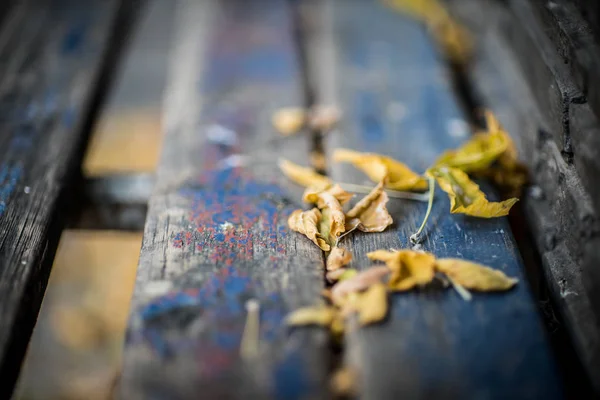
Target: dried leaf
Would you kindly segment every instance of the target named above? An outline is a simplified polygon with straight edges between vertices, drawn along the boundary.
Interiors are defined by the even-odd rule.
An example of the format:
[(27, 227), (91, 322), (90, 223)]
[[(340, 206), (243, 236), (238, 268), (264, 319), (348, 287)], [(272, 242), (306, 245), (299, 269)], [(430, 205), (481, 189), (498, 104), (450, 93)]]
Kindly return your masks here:
[(331, 130), (338, 122), (341, 116), (341, 112), (338, 108), (334, 106), (320, 105), (315, 105), (311, 110), (308, 117), (309, 121), (308, 122), (311, 128), (318, 130), (320, 132), (326, 132)]
[(301, 166), (284, 159), (279, 160), (279, 166), (284, 175), (294, 182), (302, 186), (312, 188), (316, 190), (324, 190), (331, 186), (332, 184), (331, 180), (325, 176), (318, 173), (310, 168)]
[(517, 279), (508, 277), (501, 271), (461, 259), (445, 258), (436, 261), (436, 268), (457, 283), (468, 289), (479, 291), (503, 291), (512, 288), (518, 281)]
[(504, 131), (492, 112), (486, 111), (485, 115), (489, 132), (495, 132), (499, 131), (504, 135), (507, 142), (507, 147), (503, 154), (498, 158), (497, 162), (488, 169), (480, 172), (480, 175), (492, 180), (494, 184), (510, 195), (517, 196), (521, 194), (522, 187), (528, 182), (528, 171), (526, 166), (518, 160), (517, 150), (514, 143), (506, 131)]
[(330, 251), (330, 246), (325, 239), (323, 235), (319, 231), (320, 223), (322, 219), (322, 214), (316, 207), (308, 211), (295, 210), (288, 219), (288, 226), (293, 230), (306, 236), (324, 251)]
[(272, 124), (278, 132), (286, 136), (293, 135), (302, 129), (306, 120), (306, 111), (302, 108), (289, 107), (291, 108), (284, 108), (276, 111), (272, 117)]
[(456, 168), (441, 167), (427, 171), (435, 178), (439, 185), (449, 196), (451, 204), (451, 213), (460, 213), (483, 218), (491, 218), (504, 216), (508, 215), (510, 209), (519, 199), (513, 198), (500, 202), (489, 202), (486, 197), (477, 184), (470, 180), (467, 174)]
[(328, 271), (333, 271), (339, 269), (348, 264), (352, 261), (352, 256), (351, 252), (343, 248), (338, 247), (334, 247), (331, 251), (327, 258), (326, 262), (326, 266)]
[(362, 153), (345, 149), (336, 149), (333, 154), (334, 161), (339, 162), (350, 162), (357, 168), (362, 170), (370, 179), (376, 182), (380, 182), (387, 178), (385, 186), (390, 189), (402, 191), (409, 190), (424, 190), (428, 187), (425, 179), (411, 170), (404, 164), (389, 157), (371, 153)]
[(387, 264), (391, 262), (395, 263), (397, 258), (399, 257), (399, 252), (397, 251), (389, 250), (391, 251), (385, 250), (375, 250), (377, 251), (367, 253), (367, 257), (371, 260), (376, 261), (381, 261), (386, 263)]
[(318, 207), (321, 208), (325, 207), (325, 203), (321, 200), (320, 196), (321, 192), (325, 192), (332, 195), (337, 199), (340, 205), (344, 205), (354, 197), (353, 193), (346, 192), (342, 187), (336, 184), (323, 190), (319, 190), (314, 188), (309, 188), (304, 192), (303, 197), (303, 202), (317, 204)]
[(352, 195), (346, 192), (337, 185), (328, 189), (320, 191), (309, 189), (305, 192), (303, 199), (305, 202), (316, 203), (322, 214), (322, 218), (319, 225), (319, 231), (330, 245), (334, 245), (339, 237), (345, 230), (345, 216), (342, 208), (342, 204), (348, 201)]
[(349, 366), (344, 366), (334, 372), (330, 383), (331, 389), (334, 395), (345, 398), (356, 395), (358, 392), (357, 384), (358, 382), (358, 375), (357, 370)]
[(365, 232), (382, 232), (385, 228), (394, 222), (386, 207), (389, 198), (383, 189), (383, 182), (381, 182), (367, 195), (354, 206), (345, 216), (351, 220), (358, 218), (360, 223), (356, 228)]
[(338, 311), (333, 307), (320, 306), (316, 307), (308, 307), (295, 310), (286, 317), (286, 324), (290, 326), (298, 326), (311, 325), (328, 326), (332, 323)]
[(409, 290), (417, 286), (422, 286), (428, 284), (434, 279), (435, 273), (435, 258), (432, 254), (424, 252), (407, 250), (393, 251), (378, 250), (378, 251), (366, 254), (372, 260), (377, 260), (385, 262), (387, 266), (391, 271), (388, 287), (392, 290), (397, 291), (404, 291)]
[(375, 266), (359, 273), (348, 279), (338, 282), (332, 289), (332, 299), (334, 303), (339, 305), (344, 303), (345, 298), (351, 293), (359, 292), (364, 290), (376, 283), (380, 283), (391, 271), (386, 267), (380, 266), (379, 267)]
[(345, 300), (342, 305), (342, 315), (346, 316), (352, 313), (358, 313), (358, 323), (362, 326), (378, 322), (384, 319), (387, 313), (388, 306), (387, 297), (387, 291), (384, 283), (374, 283), (362, 292), (355, 292), (350, 294)]
[(445, 166), (459, 169), (465, 172), (474, 172), (484, 170), (494, 163), (506, 150), (508, 146), (507, 136), (500, 131), (490, 133), (478, 133), (473, 135), (471, 139), (459, 148), (455, 150), (449, 150), (442, 154), (435, 163), (433, 167), (438, 167)]

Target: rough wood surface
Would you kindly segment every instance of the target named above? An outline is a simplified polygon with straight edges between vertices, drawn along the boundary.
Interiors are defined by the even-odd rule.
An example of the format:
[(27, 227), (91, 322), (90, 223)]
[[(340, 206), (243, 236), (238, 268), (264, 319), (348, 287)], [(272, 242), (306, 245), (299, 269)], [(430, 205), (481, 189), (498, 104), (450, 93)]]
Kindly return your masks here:
[[(421, 248), (440, 257), (457, 257), (476, 261), (501, 270), (520, 279), (518, 286), (505, 294), (474, 294), (472, 302), (464, 302), (455, 291), (436, 288), (392, 295), (390, 315), (384, 323), (349, 332), (345, 351), (347, 363), (358, 370), (360, 391), (364, 399), (424, 398), (561, 398), (561, 384), (543, 327), (527, 283), (522, 262), (506, 219), (483, 220), (450, 214), (448, 198), (439, 189)], [(423, 172), (444, 149), (456, 147), (468, 137), (470, 131), (452, 95), (450, 78), (423, 27), (374, 1), (350, 2), (332, 0), (312, 16), (320, 16), (324, 34), (320, 40), (315, 40), (315, 54), (331, 55), (312, 66), (321, 74), (318, 84), (320, 102), (337, 102), (345, 114), (339, 129), (327, 136), (326, 150), (341, 147), (381, 153), (400, 159), (417, 171)], [(353, 267), (363, 269), (370, 266), (365, 253), (378, 249), (408, 248), (410, 234), (415, 232), (424, 215), (426, 204), (391, 199), (388, 207), (395, 221), (391, 228), (380, 234), (355, 233), (340, 243), (354, 254)], [(345, 164), (329, 165), (333, 179), (343, 182), (369, 184), (364, 175)], [(487, 185), (482, 186), (491, 199), (497, 199), (495, 192)]]
[(560, 143), (555, 142), (552, 135), (548, 134), (550, 128), (534, 93), (522, 71), (511, 45), (497, 29), (501, 25), (494, 20), (502, 17), (503, 11), (478, 1), (459, 1), (456, 11), (460, 13), (478, 38), (476, 61), (472, 69), (472, 83), (485, 103), (492, 108), (509, 131), (516, 133), (515, 140), (521, 154), (527, 154), (524, 160), (529, 164), (534, 185), (523, 200), (526, 204), (527, 216), (536, 237), (538, 250), (541, 254), (549, 287), (571, 334), (579, 357), (597, 390), (600, 377), (600, 322), (593, 303), (598, 301), (597, 293), (600, 276), (597, 262), (599, 245), (597, 213), (589, 194), (597, 190), (591, 180), (585, 181), (585, 175), (579, 173), (577, 166), (578, 160), (585, 160), (593, 149), (596, 139), (592, 136), (597, 124), (590, 122), (590, 110), (585, 103), (570, 106), (570, 121), (574, 135), (589, 135), (590, 139), (585, 146), (574, 146), (575, 151), (574, 164), (570, 164), (562, 157)]
[[(245, 1), (206, 1), (184, 0), (176, 2), (176, 33), (165, 102), (164, 145), (154, 194), (151, 198), (140, 259), (125, 352), (124, 368), (119, 392), (122, 399), (153, 398), (302, 398), (325, 397), (324, 382), (328, 365), (326, 335), (321, 331), (287, 329), (282, 320), (291, 309), (318, 303), (323, 283), (323, 253), (305, 238), (288, 230), (287, 219), (292, 210), (300, 208), (301, 190), (285, 180), (276, 165), (279, 156), (307, 164), (310, 142), (305, 134), (283, 139), (270, 125), (271, 114), (280, 107), (305, 105), (298, 56), (292, 37), (291, 9), (285, 0)], [(245, 309), (252, 298), (259, 302), (259, 341), (250, 340), (250, 353), (241, 354), (242, 340), (252, 339), (252, 314)]]
[(80, 155), (83, 139), (83, 126), (86, 122), (92, 100), (98, 89), (97, 85), (119, 4), (119, 1), (91, 1), (84, 5), (76, 1), (57, 1), (18, 2), (3, 20), (0, 36), (0, 358), (0, 398), (9, 397), (40, 306), (58, 236), (55, 226), (60, 205), (59, 197), (72, 177), (78, 174), (73, 164)]

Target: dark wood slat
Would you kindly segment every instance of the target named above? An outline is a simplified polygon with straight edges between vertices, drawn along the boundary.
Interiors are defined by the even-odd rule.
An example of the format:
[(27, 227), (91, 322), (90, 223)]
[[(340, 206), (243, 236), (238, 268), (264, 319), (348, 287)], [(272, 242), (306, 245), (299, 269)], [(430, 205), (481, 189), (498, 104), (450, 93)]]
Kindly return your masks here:
[[(177, 1), (176, 36), (166, 96), (165, 139), (155, 190), (150, 202), (130, 321), (120, 393), (123, 398), (281, 398), (325, 397), (324, 384), (328, 362), (325, 333), (321, 331), (288, 331), (282, 321), (290, 310), (318, 302), (323, 283), (323, 253), (308, 240), (287, 230), (287, 215), (300, 206), (301, 190), (284, 179), (275, 164), (280, 156), (305, 164), (309, 153), (309, 140), (304, 135), (283, 139), (269, 126), (272, 112), (282, 106), (300, 106), (304, 104), (297, 53), (292, 38), (291, 10), (286, 0), (244, 1)], [(241, 343), (247, 318), (246, 305), (251, 298), (260, 304), (260, 330), (259, 355), (241, 357)]]
[(38, 2), (21, 2), (13, 7), (10, 15), (5, 16), (0, 44), (0, 300), (0, 376), (0, 397), (9, 397), (35, 321), (47, 280), (51, 260), (58, 240), (57, 221), (59, 198), (71, 179), (77, 175), (76, 160), (80, 157), (84, 138), (83, 129), (89, 115), (92, 99), (97, 93), (100, 74), (119, 7), (119, 1), (92, 1), (83, 5), (76, 1), (42, 1)]
[[(524, 199), (527, 216), (536, 238), (549, 288), (574, 342), (575, 349), (596, 391), (600, 391), (600, 320), (597, 311), (600, 300), (598, 295), (600, 276), (597, 266), (599, 242), (597, 235), (597, 214), (587, 190), (593, 193), (596, 189), (582, 183), (577, 167), (566, 162), (561, 155), (559, 147), (548, 134), (548, 126), (529, 85), (522, 73), (510, 45), (494, 27), (501, 26), (493, 21), (502, 16), (502, 10), (482, 5), (478, 0), (458, 2), (457, 8), (480, 40), (478, 44), (479, 52), (472, 70), (473, 84), (484, 101), (494, 110), (508, 130), (517, 133), (515, 140), (521, 153), (530, 155), (524, 160), (529, 164), (535, 185), (535, 190), (529, 191)], [(586, 104), (572, 106), (571, 112), (576, 126), (593, 130), (595, 125), (589, 122), (589, 110)], [(468, 17), (476, 14), (488, 21), (487, 28)], [(591, 150), (591, 140), (585, 151)]]
[[(391, 295), (391, 312), (384, 323), (347, 332), (346, 361), (359, 371), (362, 399), (415, 398), (561, 398), (561, 381), (557, 374), (553, 357), (524, 273), (522, 262), (506, 219), (476, 219), (449, 213), (449, 203), (444, 193), (438, 190), (422, 249), (441, 257), (459, 257), (491, 266), (520, 279), (518, 286), (510, 292), (499, 294), (474, 294), (472, 302), (465, 302), (452, 290), (431, 289)], [(316, 54), (335, 54), (314, 66), (320, 73), (320, 80), (315, 86), (321, 89), (320, 97), (323, 102), (337, 102), (343, 109), (344, 119), (338, 130), (327, 137), (327, 150), (342, 147), (385, 154), (406, 162), (410, 167), (421, 172), (445, 149), (456, 147), (467, 138), (470, 132), (452, 94), (449, 76), (422, 26), (396, 13), (376, 1), (349, 2), (332, 0), (325, 9), (318, 10), (314, 15), (327, 15), (319, 25), (332, 28), (316, 41)], [(425, 213), (426, 205), (402, 200), (390, 200), (388, 207), (395, 220), (393, 227), (380, 234), (354, 234), (342, 242), (354, 255), (352, 266), (361, 269), (371, 266), (365, 253), (378, 249), (407, 248), (410, 234), (415, 232)], [(329, 165), (333, 179), (343, 182), (364, 183), (366, 177), (346, 164)], [(482, 184), (490, 199), (498, 199), (495, 193), (488, 185)]]

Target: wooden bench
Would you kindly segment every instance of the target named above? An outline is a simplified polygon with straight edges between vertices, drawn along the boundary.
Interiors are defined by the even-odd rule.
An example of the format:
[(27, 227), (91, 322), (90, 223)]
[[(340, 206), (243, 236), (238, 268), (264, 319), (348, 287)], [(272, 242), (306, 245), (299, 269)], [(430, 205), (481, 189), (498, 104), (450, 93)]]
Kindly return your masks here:
[(94, 1), (83, 4), (77, 1), (53, 0), (34, 2), (7, 1), (0, 7), (0, 285), (0, 397), (8, 399), (17, 376), (38, 312), (63, 224), (68, 197), (65, 192), (77, 178), (93, 110), (106, 82), (106, 65), (113, 63), (118, 46), (108, 46), (114, 41), (113, 32), (122, 33), (124, 9), (119, 1)]
[[(594, 160), (597, 141), (596, 53), (590, 37), (576, 35), (573, 9), (589, 11), (585, 19), (596, 35), (597, 7), (580, 0), (556, 0), (568, 12), (515, 1), (451, 0), (449, 9), (474, 32), (476, 56), (468, 71), (450, 67), (423, 25), (376, 0), (174, 0), (176, 30), (164, 103), (164, 145), (147, 216), (117, 397), (127, 399), (248, 398), (332, 398), (331, 376), (342, 365), (356, 371), (357, 397), (369, 399), (416, 398), (569, 398), (600, 376), (597, 313), (593, 289), (599, 286), (596, 216), (599, 197), (594, 181), (597, 164)], [(445, 150), (466, 142), (478, 117), (474, 106), (492, 108), (512, 135), (531, 171), (533, 184), (516, 213), (523, 213), (532, 229), (532, 244), (520, 218), (476, 219), (450, 213), (447, 197), (438, 191), (420, 248), (441, 257), (458, 257), (489, 265), (519, 279), (517, 287), (503, 294), (477, 294), (467, 303), (455, 291), (433, 288), (390, 295), (390, 313), (381, 324), (358, 328), (348, 321), (343, 347), (333, 346), (326, 331), (317, 327), (291, 329), (283, 322), (290, 311), (321, 303), (326, 255), (303, 236), (287, 228), (290, 212), (301, 207), (302, 188), (285, 178), (276, 165), (281, 157), (306, 166), (315, 154), (327, 156), (326, 174), (338, 183), (374, 185), (349, 165), (330, 162), (333, 149), (341, 147), (389, 155), (421, 173)], [(79, 186), (109, 198), (103, 178), (82, 183), (79, 171), (85, 142), (126, 30), (141, 3), (129, 0), (90, 1), (83, 5), (74, 0), (47, 0), (36, 5), (11, 1), (0, 6), (0, 300), (0, 398), (9, 398), (37, 315), (61, 229)], [(353, 233), (342, 242), (354, 255), (351, 267), (362, 270), (372, 266), (365, 254), (376, 249), (405, 248), (427, 210), (424, 203), (392, 198), (387, 205), (395, 223), (380, 234)], [(284, 138), (270, 125), (273, 113), (284, 106), (309, 107), (316, 104), (337, 105), (343, 113), (338, 127), (324, 136), (311, 129)], [(572, 365), (545, 326), (539, 301), (546, 287), (559, 310), (577, 355)], [(483, 180), (479, 182), (490, 199), (500, 198), (495, 188)], [(536, 250), (540, 252), (542, 272), (537, 269)], [(564, 66), (556, 52), (574, 63)], [(124, 178), (118, 185), (131, 189), (131, 182)]]
[[(471, 132), (454, 96), (448, 71), (423, 27), (374, 1), (356, 2), (332, 1), (294, 6), (284, 0), (253, 2), (178, 2), (176, 39), (171, 57), (173, 65), (165, 101), (165, 143), (156, 187), (150, 203), (136, 285), (120, 389), (121, 398), (256, 397), (299, 398), (331, 396), (328, 382), (330, 363), (337, 362), (321, 329), (289, 330), (281, 323), (288, 311), (318, 303), (323, 281), (324, 260), (322, 252), (300, 235), (290, 232), (285, 223), (290, 212), (300, 206), (300, 188), (284, 178), (276, 166), (280, 156), (305, 165), (316, 143), (310, 133), (282, 139), (270, 125), (270, 116), (277, 108), (315, 103), (338, 104), (344, 113), (339, 129), (324, 138), (325, 153), (342, 146), (389, 155), (407, 162), (413, 168), (421, 172), (445, 149), (460, 145)], [(359, 372), (362, 397), (367, 398), (480, 398), (562, 398), (562, 383), (507, 220), (477, 220), (448, 214), (448, 202), (438, 195), (434, 207), (432, 222), (422, 248), (441, 256), (459, 256), (499, 268), (521, 280), (516, 290), (500, 295), (481, 295), (466, 303), (454, 292), (420, 291), (392, 296), (390, 315), (384, 324), (348, 331), (342, 358)], [(389, 206), (396, 223), (382, 235), (355, 234), (345, 242), (355, 256), (352, 266), (361, 269), (369, 266), (365, 253), (380, 248), (404, 248), (425, 213), (425, 205), (403, 200), (391, 200)], [(260, 308), (259, 354), (242, 356), (240, 347), (249, 312), (247, 300), (256, 300)], [(331, 177), (341, 182), (362, 183), (363, 178), (345, 166), (330, 164), (327, 169)], [(491, 186), (484, 186), (490, 198), (497, 197)]]

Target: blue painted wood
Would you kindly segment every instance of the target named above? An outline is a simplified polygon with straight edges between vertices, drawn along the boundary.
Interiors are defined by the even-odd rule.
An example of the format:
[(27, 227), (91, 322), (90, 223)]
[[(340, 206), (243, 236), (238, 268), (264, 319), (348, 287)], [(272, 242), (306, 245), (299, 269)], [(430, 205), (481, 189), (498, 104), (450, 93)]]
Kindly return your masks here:
[(13, 2), (0, 27), (0, 376), (0, 398), (9, 398), (34, 325), (43, 295), (62, 224), (58, 216), (64, 203), (65, 190), (78, 175), (77, 162), (82, 156), (85, 139), (84, 126), (88, 121), (92, 101), (99, 92), (99, 83), (112, 32), (119, 14), (119, 2), (115, 0), (82, 2), (67, 0), (33, 2)]
[[(349, 332), (346, 348), (346, 362), (359, 370), (362, 399), (413, 398), (472, 398), (491, 399), (562, 398), (562, 387), (536, 305), (528, 287), (523, 266), (506, 218), (486, 220), (450, 214), (447, 196), (438, 189), (432, 213), (421, 248), (440, 257), (457, 257), (475, 261), (501, 270), (520, 281), (516, 288), (506, 293), (494, 294), (474, 294), (472, 302), (465, 302), (454, 291), (435, 288), (391, 295), (391, 314), (384, 323)], [(421, 25), (387, 8), (376, 0), (354, 1), (332, 0), (317, 14), (322, 15), (322, 39), (316, 45), (315, 53), (326, 54), (333, 52), (332, 62), (316, 64), (320, 75), (321, 101), (339, 103), (344, 111), (344, 119), (339, 129), (327, 138), (327, 151), (342, 147), (385, 154), (405, 162), (418, 172), (423, 172), (444, 149), (455, 147), (467, 139), (470, 131), (451, 91), (451, 80), (434, 45)], [(361, 269), (371, 266), (365, 253), (382, 248), (408, 248), (410, 234), (415, 232), (425, 213), (426, 204), (391, 199), (388, 205), (395, 222), (392, 228), (381, 234), (356, 233), (342, 243), (352, 251), (354, 258), (352, 266)], [(366, 177), (347, 164), (329, 165), (333, 179), (343, 182), (365, 183)], [(482, 181), (482, 187), (490, 199), (498, 199), (493, 189)]]
[[(123, 398), (289, 398), (325, 397), (328, 360), (325, 331), (289, 331), (282, 321), (290, 310), (319, 302), (323, 281), (323, 257), (320, 249), (304, 238), (289, 232), (286, 219), (294, 209), (300, 208), (301, 191), (282, 176), (276, 165), (279, 156), (303, 163), (308, 159), (308, 137), (303, 135), (284, 139), (270, 127), (271, 114), (279, 107), (304, 105), (298, 58), (292, 38), (291, 10), (286, 0), (244, 1), (209, 1), (181, 0), (176, 3), (176, 36), (165, 104), (165, 138), (155, 191), (150, 202), (131, 313), (120, 392)], [(250, 299), (259, 303), (259, 337), (256, 355), (242, 354), (244, 331), (251, 318), (246, 308)]]

